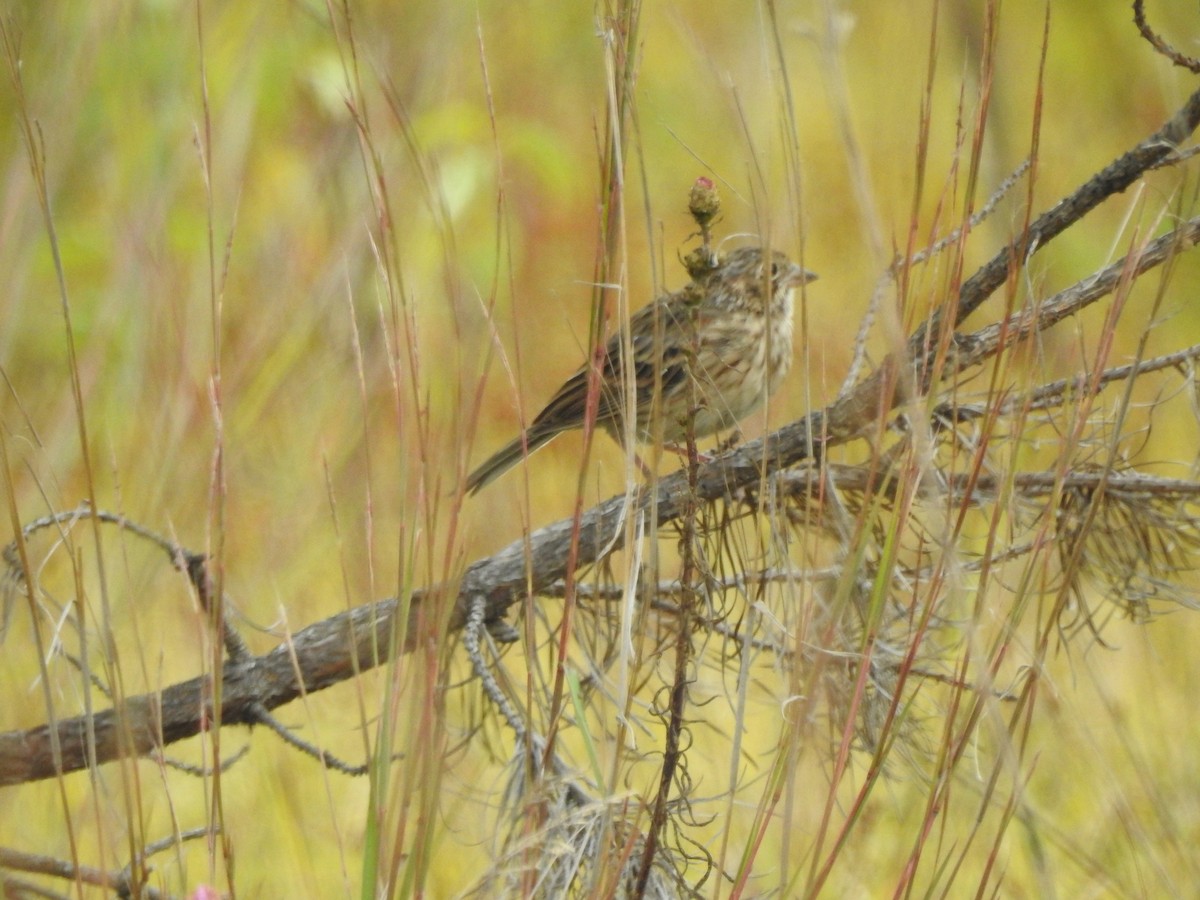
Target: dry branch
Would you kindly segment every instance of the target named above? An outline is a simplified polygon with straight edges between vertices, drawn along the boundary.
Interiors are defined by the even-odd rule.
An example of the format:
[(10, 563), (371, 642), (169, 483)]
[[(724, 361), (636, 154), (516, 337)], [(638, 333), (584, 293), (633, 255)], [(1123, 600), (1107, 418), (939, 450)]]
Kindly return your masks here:
[[(906, 358), (888, 357), (878, 369), (830, 407), (728, 453), (701, 468), (693, 497), (684, 472), (664, 478), (630, 505), (623, 495), (605, 501), (581, 516), (577, 565), (586, 566), (622, 544), (624, 517), (645, 514), (654, 503), (658, 526), (678, 518), (689, 503), (716, 501), (754, 488), (767, 475), (813, 457), (818, 449), (848, 442), (874, 426), (912, 392), (928, 391), (936, 375), (954, 371), (962, 359), (943, 368), (945, 354), (939, 348), (955, 344), (954, 327), (1018, 272), (1027, 259), (1108, 197), (1126, 190), (1146, 172), (1168, 162), (1200, 122), (1199, 91), (1159, 131), (1123, 155), (1043, 215), (962, 285), (955, 303), (918, 328), (908, 341)], [(263, 656), (228, 660), (223, 669), (221, 725), (259, 723), (263, 714), (308, 693), (334, 685), (389, 659), (396, 634), (404, 635), (400, 653), (413, 649), (439, 622), (448, 603), (448, 629), (462, 630), (472, 604), (483, 602), (486, 622), (499, 622), (520, 597), (547, 589), (566, 576), (574, 519), (553, 523), (467, 568), (457, 586), (436, 586), (415, 592), (406, 604), (407, 622), (395, 621), (402, 604), (394, 598), (370, 604), (315, 623)], [(211, 678), (204, 676), (132, 699), (93, 717), (94, 756), (88, 753), (89, 723), (81, 716), (23, 731), (0, 734), (0, 786), (53, 777), (124, 756), (143, 756), (202, 731), (213, 721)], [(1115, 286), (1116, 276), (1083, 282), (1089, 302)], [(973, 362), (1000, 349), (1000, 340), (983, 352), (977, 342), (967, 340), (962, 348)], [(1188, 222), (1185, 238), (1175, 237), (1168, 251), (1195, 243), (1197, 224)], [(1143, 251), (1136, 262), (1140, 272), (1168, 257)], [(1044, 320), (1022, 323), (1029, 330), (1046, 326)], [(62, 750), (58, 759), (52, 751), (56, 739)]]

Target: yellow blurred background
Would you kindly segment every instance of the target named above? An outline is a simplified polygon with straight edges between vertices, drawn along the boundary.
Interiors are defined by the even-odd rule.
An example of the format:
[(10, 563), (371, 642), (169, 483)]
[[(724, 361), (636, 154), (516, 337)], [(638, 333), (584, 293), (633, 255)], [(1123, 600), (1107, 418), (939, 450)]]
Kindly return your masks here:
[[(454, 514), (449, 499), (459, 476), (512, 436), (584, 357), (600, 226), (599, 152), (607, 113), (603, 9), (581, 3), (348, 2), (351, 20), (319, 3), (17, 3), (4, 14), (19, 55), (23, 104), (7, 69), (0, 95), (0, 364), (5, 381), (1, 410), (20, 520), (77, 506), (87, 494), (61, 296), (19, 116), (36, 123), (78, 362), (97, 502), (203, 550), (222, 540), (226, 584), (255, 653), (337, 611), (429, 582), (571, 512), (582, 439), (568, 434), (541, 453), (525, 475), (519, 467)], [(636, 135), (629, 145), (624, 212), (631, 308), (686, 280), (675, 256), (690, 245), (686, 192), (700, 174), (716, 180), (725, 204), (719, 234), (769, 237), (822, 276), (809, 289), (796, 375), (748, 435), (788, 422), (836, 394), (873, 286), (898, 249), (924, 245), (957, 223), (978, 93), (986, 3), (776, 2), (782, 72), (766, 4), (647, 1), (640, 24)], [(1200, 879), (1200, 778), (1196, 612), (1176, 611), (1143, 627), (1114, 619), (1103, 636), (1113, 649), (1086, 642), (1055, 656), (1022, 764), (1006, 777), (1029, 781), (1003, 846), (1004, 896), (1185, 896)], [(1195, 86), (1138, 38), (1126, 3), (1050, 2), (1034, 209), (1040, 212), (1163, 122)], [(221, 750), (251, 749), (223, 778), (224, 804), (240, 897), (359, 897), (369, 789), (365, 780), (328, 773), (263, 730), (229, 729)], [(130, 831), (150, 841), (206, 822), (203, 782), (146, 762), (64, 779), (0, 792), (0, 844), (69, 859), (71, 831), (83, 862), (115, 869), (127, 863)], [(156, 556), (112, 534), (107, 556), (111, 623), (126, 693), (156, 690), (203, 670), (203, 626), (184, 585)], [(1029, 154), (1047, 3), (1010, 0), (1001, 8), (977, 205)], [(493, 853), (493, 800), (503, 774), (485, 750), (469, 747), (454, 759), (444, 785), (425, 896), (452, 896), (474, 884)], [(1167, 170), (1097, 211), (1036, 262), (1037, 290), (1049, 294), (1123, 253), (1134, 227), (1194, 209), (1195, 178)], [(902, 777), (887, 783), (832, 873), (828, 896), (881, 896), (895, 885), (919, 818), (924, 786)], [(321, 746), (360, 762), (387, 675), (382, 669), (277, 712)], [(26, 729), (46, 720), (27, 606), (17, 604), (0, 658), (0, 730)], [(1168, 290), (1168, 324), (1155, 323), (1151, 354), (1197, 340), (1196, 262), (1184, 260)], [(1156, 420), (1136, 459), (1179, 478), (1195, 470), (1195, 422)], [(1042, 379), (1073, 373), (1086, 364), (1099, 310), (1045, 337)], [(202, 843), (156, 859), (160, 886), (177, 894), (226, 877)], [(987, 260), (1021, 224), (1024, 181), (972, 238), (967, 263)], [(380, 275), (379, 174), (385, 185), (403, 305), (396, 314)], [(591, 499), (619, 491), (625, 459), (603, 436), (592, 451)], [(1198, 30), (1194, 5), (1158, 3), (1152, 13), (1168, 38), (1187, 50)], [(1130, 303), (1112, 362), (1126, 360), (1148, 324), (1151, 290)], [(60, 548), (40, 537), (47, 590), (65, 601), (73, 580)], [(51, 663), (58, 714), (82, 709), (78, 675), (60, 659)], [(800, 190), (790, 187), (784, 75), (795, 110)], [(798, 808), (781, 847), (803, 847), (822, 810)], [(929, 150), (919, 202), (917, 147), (929, 73)], [(773, 747), (776, 710), (765, 708), (747, 753)], [(931, 276), (902, 314), (907, 323), (941, 299)], [(381, 171), (366, 163), (355, 116), (368, 123)], [(167, 752), (199, 764), (203, 741), (195, 738)], [(453, 693), (446, 701), (451, 722), (468, 718)], [(978, 327), (1001, 311), (993, 303), (967, 324)]]

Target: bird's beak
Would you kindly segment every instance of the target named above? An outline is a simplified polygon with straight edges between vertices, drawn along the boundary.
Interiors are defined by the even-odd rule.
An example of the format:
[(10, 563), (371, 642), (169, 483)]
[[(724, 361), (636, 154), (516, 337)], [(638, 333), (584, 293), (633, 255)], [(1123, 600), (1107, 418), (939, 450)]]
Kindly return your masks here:
[(819, 277), (816, 273), (793, 264), (789, 279), (789, 284), (794, 285), (805, 284), (815, 280)]

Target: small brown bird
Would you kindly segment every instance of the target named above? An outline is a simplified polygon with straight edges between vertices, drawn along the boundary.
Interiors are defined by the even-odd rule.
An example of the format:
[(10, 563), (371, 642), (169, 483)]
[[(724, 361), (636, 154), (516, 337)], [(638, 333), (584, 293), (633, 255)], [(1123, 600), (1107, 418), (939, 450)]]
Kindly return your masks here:
[[(734, 426), (775, 391), (790, 368), (792, 356), (793, 287), (815, 279), (816, 275), (792, 263), (783, 253), (773, 252), (768, 266), (761, 247), (737, 249), (694, 277), (693, 283), (634, 313), (628, 324), (636, 389), (635, 421), (639, 441), (647, 443), (656, 438), (653, 415), (661, 416), (661, 439), (668, 445), (686, 441), (689, 418), (697, 439)], [(467, 479), (467, 490), (474, 494), (519, 461), (564, 431), (583, 426), (587, 410), (588, 369), (585, 365), (565, 382), (527, 430), (479, 466)], [(615, 334), (606, 345), (595, 421), (618, 441), (622, 441), (626, 375), (623, 334)], [(654, 403), (655, 371), (661, 372), (661, 403)], [(660, 323), (660, 340), (655, 340), (656, 323)], [(689, 371), (695, 384), (694, 393), (688, 383)]]

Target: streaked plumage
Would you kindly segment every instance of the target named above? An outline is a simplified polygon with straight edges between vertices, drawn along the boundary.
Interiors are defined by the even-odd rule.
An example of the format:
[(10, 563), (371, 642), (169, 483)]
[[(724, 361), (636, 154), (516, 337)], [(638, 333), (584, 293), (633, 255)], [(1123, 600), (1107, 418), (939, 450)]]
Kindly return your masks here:
[[(628, 327), (633, 349), (638, 439), (645, 443), (655, 439), (654, 404), (655, 372), (661, 369), (661, 438), (668, 445), (686, 441), (689, 415), (694, 406), (694, 435), (699, 438), (732, 427), (777, 389), (791, 365), (793, 321), (792, 288), (817, 277), (775, 251), (765, 272), (763, 248), (747, 247), (731, 252), (687, 287), (666, 295), (632, 315)], [(466, 488), (473, 494), (520, 460), (566, 430), (582, 427), (586, 411), (588, 368), (584, 366), (569, 378), (534, 420), (523, 438), (518, 436), (469, 475)], [(615, 334), (606, 345), (596, 423), (618, 440), (622, 440), (625, 381), (623, 334)], [(660, 346), (655, 346), (656, 321), (661, 321)], [(695, 393), (688, 386), (688, 371), (694, 373)]]

